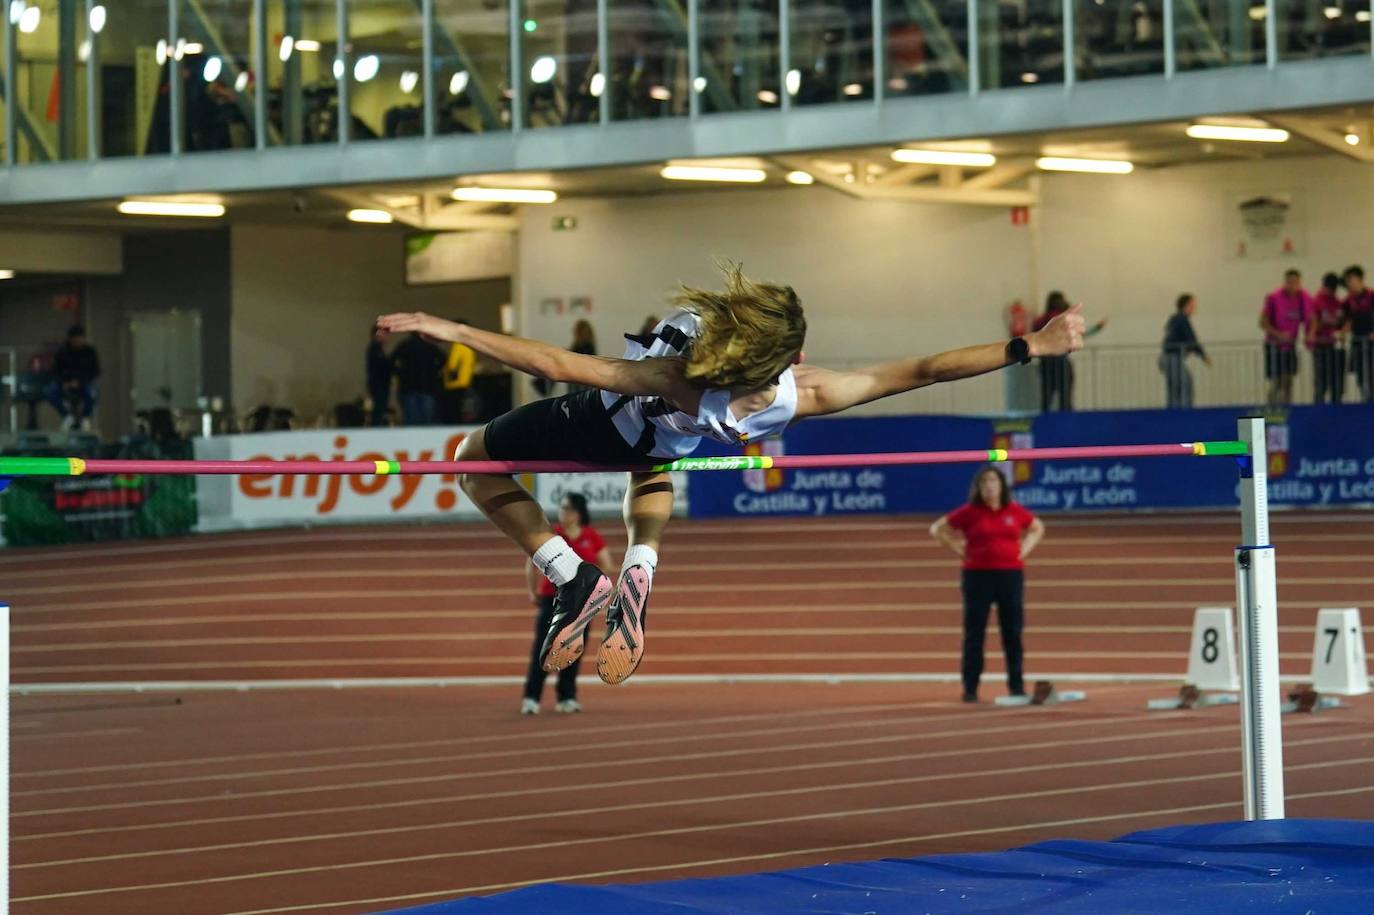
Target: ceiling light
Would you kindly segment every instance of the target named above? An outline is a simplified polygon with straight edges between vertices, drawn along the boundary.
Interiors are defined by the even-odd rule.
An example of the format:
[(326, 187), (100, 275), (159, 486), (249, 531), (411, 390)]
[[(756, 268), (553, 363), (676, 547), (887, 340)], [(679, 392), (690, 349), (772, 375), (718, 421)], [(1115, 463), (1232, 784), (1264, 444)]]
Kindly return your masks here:
[(107, 9), (102, 5), (96, 5), (91, 8), (88, 16), (89, 30), (96, 34), (102, 32), (107, 20)]
[(0, 280), (6, 280), (13, 279), (15, 275), (15, 271), (11, 269), (0, 269)]
[(944, 165), (974, 167), (990, 167), (996, 163), (996, 156), (986, 153), (901, 148), (891, 152), (891, 158), (896, 161), (911, 164)]
[(1341, 10), (1339, 7), (1330, 6), (1323, 8), (1323, 13), (1326, 19), (1331, 20), (1339, 19), (1341, 16)]
[(704, 92), (707, 85), (707, 78), (703, 76), (698, 76), (693, 81), (693, 87), (695, 91), (699, 93)]
[(1042, 157), (1036, 160), (1037, 167), (1043, 170), (1105, 174), (1130, 174), (1134, 167), (1131, 162), (1119, 160), (1086, 159), (1059, 157)]
[(464, 70), (460, 70), (451, 77), (449, 84), (449, 93), (456, 96), (462, 94), (469, 84), (469, 76), (468, 72)]
[(248, 71), (242, 69), (236, 77), (234, 83), (234, 87), (235, 91), (241, 93), (246, 91), (249, 85), (250, 77)]
[(786, 176), (787, 183), (798, 185), (809, 185), (813, 184), (815, 180), (812, 175), (804, 171), (797, 170), (789, 172)]
[(597, 72), (592, 75), (589, 84), (589, 91), (592, 96), (596, 98), (600, 98), (605, 89), (605, 77), (603, 73)]
[(187, 55), (197, 55), (204, 52), (204, 48), (202, 44), (198, 42), (185, 42), (182, 46), (182, 52)]
[(667, 87), (660, 85), (654, 85), (648, 91), (649, 97), (655, 100), (662, 101), (667, 101), (671, 99), (671, 92)]
[(116, 205), (119, 212), (128, 215), (193, 217), (219, 217), (225, 214), (225, 206), (215, 203), (195, 203), (168, 201), (151, 201), (127, 200)]
[(217, 56), (212, 56), (206, 60), (203, 70), (203, 78), (205, 82), (210, 83), (216, 81), (222, 72), (223, 66), (223, 62), (221, 58)]
[(779, 100), (778, 95), (774, 92), (766, 89), (758, 91), (757, 96), (759, 101), (765, 104), (777, 104)]
[(11, 24), (17, 24), (27, 6), (26, 0), (11, 0), (9, 7), (9, 20)]
[(84, 63), (89, 59), (91, 48), (91, 39), (88, 37), (82, 41), (78, 47), (78, 60)]
[(1346, 133), (1344, 137), (1346, 144), (1353, 146), (1357, 146), (1360, 141), (1360, 137), (1354, 133)]
[(172, 54), (173, 60), (180, 61), (185, 57), (186, 42), (184, 38), (176, 41)]
[(1031, 72), (1023, 72), (1020, 77), (1021, 82), (1028, 84), (1033, 84), (1038, 82), (1039, 78), (1038, 74)]
[(472, 187), (461, 187), (453, 190), (450, 195), (454, 200), (474, 202), (515, 203), (546, 204), (555, 202), (558, 196), (553, 190)]
[(800, 89), (802, 77), (801, 71), (797, 69), (790, 69), (785, 76), (785, 87), (786, 91), (789, 96), (796, 96)]
[(666, 179), (743, 183), (756, 183), (764, 181), (768, 175), (762, 169), (670, 165), (664, 167), (659, 174)]
[(353, 70), (354, 80), (360, 83), (369, 81), (378, 75), (380, 67), (380, 58), (374, 54), (369, 54), (358, 59), (355, 63)]
[(1267, 9), (1265, 5), (1251, 6), (1248, 11), (1249, 18), (1257, 21), (1265, 19), (1267, 15)]
[(536, 59), (530, 69), (530, 80), (537, 84), (547, 83), (553, 79), (557, 70), (557, 60), (552, 56), (545, 55)]
[(342, 58), (336, 58), (333, 63), (332, 70), (333, 75), (336, 80), (340, 80), (343, 78), (345, 71), (345, 65)]
[(842, 90), (844, 95), (849, 96), (858, 96), (862, 94), (864, 90), (863, 84), (857, 83), (851, 83), (845, 85)]
[(393, 222), (393, 216), (386, 211), (375, 209), (351, 209), (346, 214), (349, 221), (357, 223), (376, 224), (389, 224)]
[(1357, 22), (1370, 22), (1371, 18), (1371, 11), (1367, 10), (1360, 10), (1355, 13), (1355, 18)]
[(295, 46), (298, 51), (303, 52), (318, 52), (320, 49), (320, 42), (316, 40), (303, 38), (296, 41)]
[(843, 177), (844, 183), (855, 183), (855, 175), (851, 172), (847, 172)]
[(168, 58), (168, 45), (166, 39), (160, 39), (156, 45), (155, 58), (158, 65), (161, 66), (165, 64)]
[(41, 22), (41, 10), (36, 6), (29, 6), (23, 10), (18, 20), (18, 25), (19, 31), (28, 34), (36, 32)]
[(407, 70), (402, 72), (399, 81), (399, 87), (403, 94), (409, 94), (413, 92), (418, 84), (419, 80), (419, 74), (414, 71)]
[(284, 62), (289, 60), (295, 47), (294, 38), (290, 35), (285, 35), (282, 39), (279, 48), (279, 61)]
[(1286, 130), (1264, 127), (1252, 127), (1212, 124), (1191, 124), (1186, 129), (1187, 136), (1197, 139), (1228, 140), (1275, 143), (1288, 141), (1290, 135)]

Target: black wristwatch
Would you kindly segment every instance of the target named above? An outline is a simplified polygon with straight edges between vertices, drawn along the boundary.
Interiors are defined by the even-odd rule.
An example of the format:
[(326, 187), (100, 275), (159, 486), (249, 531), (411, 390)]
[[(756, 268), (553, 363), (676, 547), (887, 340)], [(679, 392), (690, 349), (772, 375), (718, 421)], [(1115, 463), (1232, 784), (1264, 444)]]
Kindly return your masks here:
[(1031, 362), (1028, 344), (1024, 337), (1017, 336), (1011, 339), (1006, 346), (1005, 353), (1009, 364), (1014, 363), (1027, 364)]

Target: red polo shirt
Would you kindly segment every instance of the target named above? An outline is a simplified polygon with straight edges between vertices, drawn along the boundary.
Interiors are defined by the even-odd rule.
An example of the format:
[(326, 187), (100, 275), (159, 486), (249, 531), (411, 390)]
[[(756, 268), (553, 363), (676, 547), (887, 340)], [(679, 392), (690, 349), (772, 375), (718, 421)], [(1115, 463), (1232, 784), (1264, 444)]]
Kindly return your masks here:
[(963, 567), (970, 570), (1015, 570), (1024, 568), (1020, 555), (1021, 534), (1034, 523), (1034, 517), (1028, 510), (1013, 502), (1000, 509), (992, 509), (982, 505), (966, 504), (951, 512), (946, 519), (949, 525), (963, 533), (966, 543)]
[[(605, 544), (600, 534), (590, 525), (586, 525), (581, 528), (579, 536), (575, 539), (569, 540), (569, 544), (582, 560), (594, 563)], [(557, 593), (554, 585), (547, 578), (543, 578), (540, 583), (537, 592), (539, 596), (553, 596)], [(554, 532), (560, 536), (565, 536), (562, 526), (555, 523)]]

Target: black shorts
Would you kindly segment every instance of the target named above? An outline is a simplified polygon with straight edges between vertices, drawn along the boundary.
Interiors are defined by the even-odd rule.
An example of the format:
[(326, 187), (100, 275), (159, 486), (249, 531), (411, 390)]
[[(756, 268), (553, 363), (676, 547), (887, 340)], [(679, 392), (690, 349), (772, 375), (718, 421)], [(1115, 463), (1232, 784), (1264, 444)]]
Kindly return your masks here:
[(1292, 376), (1297, 374), (1297, 357), (1296, 348), (1282, 349), (1273, 343), (1266, 343), (1264, 348), (1265, 368), (1265, 379), (1272, 379), (1281, 375)]
[(665, 460), (646, 456), (625, 442), (604, 405), (599, 390), (586, 389), (558, 397), (540, 400), (520, 407), (488, 423), (484, 431), (486, 450), (492, 460), (563, 460), (612, 465), (652, 465)]

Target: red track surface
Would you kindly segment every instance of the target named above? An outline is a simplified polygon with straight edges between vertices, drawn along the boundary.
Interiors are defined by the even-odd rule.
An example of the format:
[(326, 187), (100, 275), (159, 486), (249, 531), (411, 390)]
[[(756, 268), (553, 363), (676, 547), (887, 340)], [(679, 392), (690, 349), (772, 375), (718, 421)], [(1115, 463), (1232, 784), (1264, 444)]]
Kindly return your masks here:
[[(518, 687), (225, 693), (137, 696), (22, 697), (14, 699), (13, 890), (15, 913), (366, 912), (551, 879), (634, 880), (754, 871), (838, 860), (999, 848), (1057, 835), (1104, 838), (1140, 828), (1241, 816), (1237, 708), (1146, 714), (1145, 698), (1169, 694), (1170, 686), (1088, 684), (1089, 702), (1037, 709), (965, 708), (953, 683), (668, 685), (639, 679), (613, 690), (590, 677), (582, 717), (518, 718)], [(518, 560), (484, 528), (440, 527), (267, 533), (0, 554), (0, 576), (13, 610), (16, 682), (506, 675), (521, 674), (531, 634)], [(677, 525), (656, 584), (645, 674), (860, 672), (949, 674), (957, 670), (959, 612), (955, 569), (911, 518)], [(1233, 603), (1231, 517), (1055, 522), (1029, 572), (1029, 673), (1183, 674), (1193, 607)], [(1369, 516), (1276, 517), (1284, 674), (1305, 674), (1317, 606), (1372, 606)], [(1284, 719), (1290, 816), (1374, 817), (1374, 702), (1357, 697), (1350, 708)], [(997, 690), (996, 640), (990, 638), (988, 695)]]

